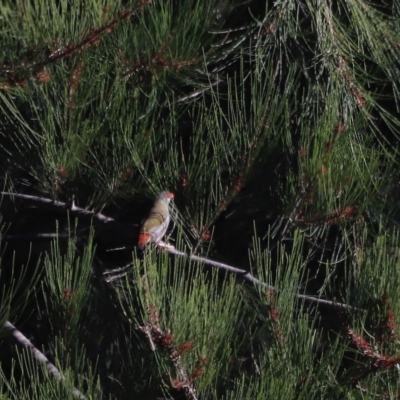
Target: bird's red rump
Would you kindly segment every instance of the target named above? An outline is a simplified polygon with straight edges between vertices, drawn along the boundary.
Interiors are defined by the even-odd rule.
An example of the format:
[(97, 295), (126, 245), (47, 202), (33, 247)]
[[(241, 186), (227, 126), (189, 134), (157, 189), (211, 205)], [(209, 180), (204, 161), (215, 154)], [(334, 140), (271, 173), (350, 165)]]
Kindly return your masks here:
[(140, 247), (144, 247), (149, 242), (151, 238), (151, 234), (145, 232), (140, 234), (138, 240), (138, 244)]

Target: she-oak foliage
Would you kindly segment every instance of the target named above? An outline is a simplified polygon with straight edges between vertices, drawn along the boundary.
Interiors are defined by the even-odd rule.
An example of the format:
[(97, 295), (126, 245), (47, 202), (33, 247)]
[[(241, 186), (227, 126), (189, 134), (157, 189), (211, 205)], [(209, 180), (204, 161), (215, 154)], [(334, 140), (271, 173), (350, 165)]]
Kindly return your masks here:
[[(0, 8), (0, 164), (2, 188), (0, 238), (0, 399), (281, 399), (396, 399), (400, 396), (399, 296), (399, 167), (400, 1), (356, 0), (298, 0), (276, 1), (245, 0), (33, 1), (3, 1)], [(176, 193), (168, 242), (174, 249), (150, 245), (142, 252), (135, 247), (139, 228), (156, 195), (165, 189)]]

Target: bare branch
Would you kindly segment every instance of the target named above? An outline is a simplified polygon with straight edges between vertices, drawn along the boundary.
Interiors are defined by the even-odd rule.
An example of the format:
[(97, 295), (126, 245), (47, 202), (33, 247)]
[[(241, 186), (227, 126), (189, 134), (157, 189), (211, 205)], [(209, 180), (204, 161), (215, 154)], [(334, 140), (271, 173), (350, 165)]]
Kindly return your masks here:
[[(20, 345), (27, 348), (38, 362), (45, 365), (49, 373), (53, 375), (56, 379), (61, 380), (65, 380), (65, 378), (59, 371), (54, 364), (51, 363), (48, 358), (31, 343), (31, 341), (18, 330), (16, 328), (13, 324), (8, 321), (6, 321), (3, 327)], [(87, 398), (76, 388), (72, 388), (72, 392), (74, 396), (83, 400)]]
[[(219, 262), (194, 255), (189, 255), (183, 252), (176, 250), (174, 247), (163, 242), (159, 242), (157, 246), (164, 248), (171, 254), (188, 258), (191, 260), (200, 262), (210, 266), (230, 272), (255, 285), (264, 287), (265, 288), (277, 292), (281, 291), (272, 286), (265, 283), (256, 278), (248, 271)], [(296, 298), (316, 303), (327, 306), (350, 311), (365, 312), (365, 310), (352, 306), (343, 303), (339, 303), (334, 301), (322, 299), (317, 297), (295, 293), (293, 294)]]
[(95, 212), (80, 208), (74, 205), (75, 204), (69, 205), (64, 202), (36, 196), (7, 192), (0, 192), (0, 195), (4, 196), (8, 196), (14, 198), (18, 198), (41, 204), (50, 206), (56, 209), (65, 210), (70, 210), (74, 214), (81, 217), (92, 218), (96, 219), (104, 223), (115, 222), (115, 220), (100, 213)]

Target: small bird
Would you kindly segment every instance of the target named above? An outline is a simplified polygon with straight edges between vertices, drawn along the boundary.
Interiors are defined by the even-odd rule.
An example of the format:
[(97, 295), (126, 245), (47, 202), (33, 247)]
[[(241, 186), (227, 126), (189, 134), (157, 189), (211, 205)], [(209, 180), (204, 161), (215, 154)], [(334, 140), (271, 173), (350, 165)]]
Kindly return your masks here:
[(158, 243), (161, 241), (167, 230), (170, 220), (169, 206), (170, 200), (174, 198), (174, 193), (166, 191), (160, 194), (157, 198), (151, 210), (149, 215), (142, 225), (139, 236), (138, 241), (138, 246), (143, 249), (149, 242)]

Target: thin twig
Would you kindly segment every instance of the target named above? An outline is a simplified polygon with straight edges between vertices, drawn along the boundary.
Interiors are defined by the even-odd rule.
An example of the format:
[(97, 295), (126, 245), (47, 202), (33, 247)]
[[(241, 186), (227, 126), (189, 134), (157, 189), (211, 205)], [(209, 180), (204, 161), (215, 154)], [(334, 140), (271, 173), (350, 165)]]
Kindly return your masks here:
[(40, 233), (36, 234), (24, 234), (8, 235), (4, 236), (4, 240), (30, 240), (28, 241), (39, 239), (52, 239), (56, 238), (65, 237), (69, 238), (71, 236), (66, 233)]
[(150, 347), (151, 351), (155, 352), (157, 349), (157, 347), (153, 340), (151, 333), (151, 327), (149, 323), (144, 324), (146, 325), (140, 327), (139, 329), (145, 334), (149, 342)]
[(74, 214), (81, 217), (92, 218), (96, 219), (101, 222), (105, 223), (116, 222), (113, 218), (108, 217), (100, 213), (83, 209), (74, 205), (75, 204), (69, 205), (67, 203), (51, 199), (35, 196), (16, 193), (6, 192), (0, 192), (0, 195), (4, 196), (8, 196), (14, 198), (18, 198), (41, 204), (48, 205), (54, 208), (62, 210), (69, 210)]
[(128, 264), (122, 267), (117, 268), (110, 270), (105, 270), (103, 273), (103, 275), (111, 275), (117, 273), (124, 272), (129, 269), (132, 265), (132, 263), (128, 263)]
[(126, 272), (121, 273), (117, 275), (112, 276), (107, 278), (104, 278), (104, 280), (106, 283), (110, 283), (119, 279), (125, 276), (130, 271), (126, 271)]
[[(31, 343), (31, 341), (18, 330), (16, 328), (13, 324), (8, 321), (6, 321), (3, 327), (20, 345), (27, 348), (38, 362), (46, 366), (49, 373), (59, 380), (65, 380), (65, 378), (56, 367), (55, 365), (50, 362), (48, 358)], [(83, 400), (87, 398), (77, 389), (73, 387), (72, 390), (73, 395), (78, 398)]]

